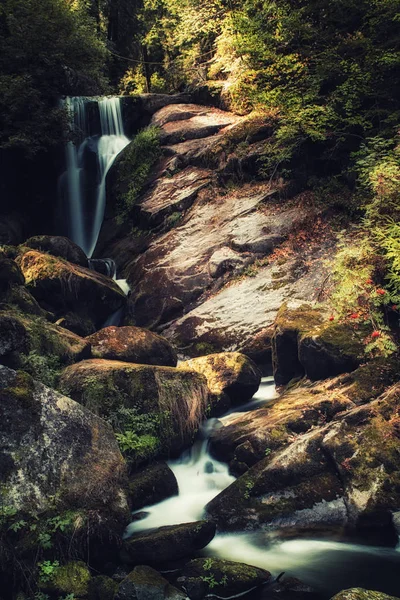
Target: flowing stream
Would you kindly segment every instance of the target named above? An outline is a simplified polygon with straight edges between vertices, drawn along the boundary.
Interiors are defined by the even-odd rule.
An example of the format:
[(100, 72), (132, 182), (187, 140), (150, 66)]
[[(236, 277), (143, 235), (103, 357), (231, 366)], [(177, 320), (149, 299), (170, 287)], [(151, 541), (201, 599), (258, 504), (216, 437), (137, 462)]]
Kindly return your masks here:
[(59, 179), (59, 199), (61, 204), (65, 233), (91, 257), (96, 245), (104, 215), (106, 195), (106, 180), (107, 174), (116, 157), (130, 141), (124, 134), (120, 97), (94, 99), (79, 97), (67, 97), (64, 102), (70, 116), (74, 139), (68, 142), (66, 149), (66, 169)]
[[(267, 569), (275, 576), (283, 571), (289, 576), (297, 577), (317, 591), (321, 599), (326, 600), (339, 591), (353, 587), (359, 587), (384, 591), (389, 594), (399, 594), (400, 582), (398, 575), (400, 568), (400, 552), (391, 549), (316, 539), (300, 539), (282, 540), (262, 532), (246, 533), (218, 534), (202, 552), (203, 555), (241, 562)], [(219, 421), (226, 424), (240, 412), (247, 412), (264, 406), (277, 397), (272, 376), (262, 379), (261, 386), (251, 402), (230, 411), (220, 419), (209, 419), (203, 426), (199, 438), (190, 450), (185, 452), (179, 460), (168, 462), (178, 481), (179, 494), (155, 505), (143, 508), (139, 511), (144, 517), (131, 523), (124, 534), (126, 538), (137, 532), (163, 526), (195, 521), (204, 517), (204, 509), (208, 502), (233, 482), (235, 478), (229, 474), (227, 465), (216, 460), (208, 453), (208, 440), (213, 428), (218, 426)], [(263, 589), (249, 593), (250, 598), (263, 598)]]

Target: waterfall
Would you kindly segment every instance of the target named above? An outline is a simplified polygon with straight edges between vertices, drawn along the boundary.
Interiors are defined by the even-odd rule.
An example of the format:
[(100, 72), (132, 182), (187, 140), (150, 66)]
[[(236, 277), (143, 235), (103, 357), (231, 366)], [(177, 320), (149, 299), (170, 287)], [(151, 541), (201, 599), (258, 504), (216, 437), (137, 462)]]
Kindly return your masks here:
[[(66, 148), (66, 169), (59, 179), (59, 196), (64, 222), (65, 234), (80, 246), (90, 258), (94, 251), (104, 216), (106, 197), (106, 178), (109, 170), (117, 156), (130, 141), (124, 134), (120, 97), (104, 98), (98, 100), (80, 97), (68, 97), (64, 102), (70, 116), (71, 127), (74, 139), (68, 142)], [(96, 105), (99, 121), (95, 123), (89, 117), (87, 109)]]

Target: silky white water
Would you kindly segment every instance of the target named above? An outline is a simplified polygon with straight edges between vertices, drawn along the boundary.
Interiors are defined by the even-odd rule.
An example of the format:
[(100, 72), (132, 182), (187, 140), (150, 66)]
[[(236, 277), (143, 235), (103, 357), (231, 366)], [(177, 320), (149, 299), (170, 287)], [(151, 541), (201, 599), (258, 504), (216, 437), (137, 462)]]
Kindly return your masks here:
[[(104, 216), (106, 197), (106, 179), (108, 172), (117, 156), (130, 141), (124, 134), (120, 98), (105, 98), (98, 101), (100, 124), (100, 131), (93, 135), (90, 129), (87, 116), (87, 103), (95, 100), (79, 97), (68, 97), (65, 101), (65, 105), (70, 115), (72, 131), (75, 137), (74, 141), (68, 142), (66, 149), (66, 170), (61, 176), (59, 182), (59, 195), (61, 202), (68, 208), (63, 212), (68, 221), (66, 229), (69, 237), (82, 248), (89, 257), (93, 255)], [(93, 174), (89, 173), (87, 167), (89, 154), (95, 154), (97, 164), (96, 169), (94, 199), (91, 192)]]

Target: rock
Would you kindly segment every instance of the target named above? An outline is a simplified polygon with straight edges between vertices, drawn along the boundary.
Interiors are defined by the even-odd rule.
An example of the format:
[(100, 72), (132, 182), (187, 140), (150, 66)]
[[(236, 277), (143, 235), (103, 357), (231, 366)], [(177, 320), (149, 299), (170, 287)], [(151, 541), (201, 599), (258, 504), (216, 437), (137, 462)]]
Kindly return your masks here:
[(88, 566), (84, 562), (76, 561), (71, 561), (66, 564), (61, 566), (55, 567), (54, 571), (46, 581), (39, 582), (39, 586), (41, 590), (61, 596), (71, 594), (76, 598), (86, 597), (88, 594), (91, 576)]
[(138, 566), (120, 583), (114, 600), (188, 600), (186, 594), (182, 591), (174, 587), (163, 577), (156, 571), (150, 567), (146, 566)]
[(84, 267), (88, 267), (88, 258), (82, 249), (69, 238), (61, 236), (54, 236), (42, 235), (29, 238), (22, 246), (43, 252), (46, 252), (54, 256), (62, 258), (71, 263)]
[(353, 588), (346, 590), (342, 591), (335, 595), (331, 600), (400, 600), (396, 597), (390, 596), (384, 593), (377, 591), (367, 590), (359, 588)]
[(260, 331), (242, 345), (239, 349), (242, 353), (246, 355), (255, 362), (260, 369), (263, 375), (272, 375), (272, 345), (273, 327), (271, 326)]
[(18, 260), (29, 290), (43, 307), (48, 307), (58, 313), (64, 314), (69, 312), (73, 312), (83, 317), (90, 317), (99, 327), (110, 314), (114, 312), (125, 303), (125, 295), (114, 281), (102, 275), (50, 255), (31, 250), (22, 255)]
[(87, 341), (91, 344), (93, 357), (143, 364), (175, 367), (177, 363), (177, 356), (175, 351), (171, 344), (164, 338), (148, 330), (132, 326), (118, 327), (111, 326), (100, 330), (87, 338)]
[[(110, 547), (118, 545), (123, 530), (130, 517), (125, 493), (126, 477), (126, 468), (111, 427), (101, 419), (72, 400), (33, 380), (29, 375), (0, 366), (0, 464), (3, 502), (9, 509), (9, 518), (1, 522), (7, 536), (13, 535), (11, 525), (22, 519), (28, 524), (17, 531), (12, 542), (17, 555), (21, 551), (26, 555), (28, 548), (36, 555), (38, 546), (46, 539), (54, 547), (74, 552), (77, 557), (86, 557), (87, 543), (91, 544), (90, 555), (94, 562), (98, 554), (105, 554)], [(54, 523), (63, 523), (61, 529)]]
[(27, 351), (28, 343), (26, 330), (20, 320), (9, 314), (0, 311), (0, 356), (2, 357), (14, 351), (22, 352)]
[(177, 560), (194, 554), (199, 550), (207, 546), (214, 536), (216, 529), (215, 524), (208, 521), (200, 521), (198, 522), (162, 527), (155, 530), (147, 531), (135, 534), (130, 538), (124, 541), (123, 551), (121, 555), (123, 560), (129, 564), (139, 564), (143, 563), (152, 565)]
[[(84, 338), (89, 336), (95, 332), (95, 328), (92, 320), (88, 318), (83, 317), (77, 314), (72, 312), (68, 312), (62, 317), (56, 321), (56, 325), (68, 330), (75, 334)], [(86, 340), (88, 344), (90, 344), (90, 340)]]
[(188, 368), (202, 374), (206, 377), (208, 386), (212, 394), (218, 395), (222, 393), (226, 394), (234, 404), (240, 404), (250, 400), (259, 387), (261, 380), (261, 374), (255, 364), (246, 356), (237, 352), (213, 354), (202, 357), (195, 358), (180, 364), (180, 368)]
[(165, 462), (156, 463), (145, 468), (131, 477), (129, 483), (128, 496), (130, 505), (132, 512), (146, 506), (156, 504), (170, 497), (178, 494), (178, 484), (175, 475)]
[(228, 247), (224, 247), (215, 251), (209, 259), (209, 273), (211, 277), (218, 278), (228, 271), (234, 271), (241, 267), (245, 264), (245, 259), (242, 255)]
[(183, 586), (192, 600), (201, 600), (209, 595), (215, 595), (221, 598), (227, 598), (243, 594), (268, 582), (271, 578), (271, 574), (266, 570), (245, 564), (212, 558), (200, 558), (191, 561), (185, 565), (181, 576), (178, 580), (178, 583)]
[(118, 588), (118, 583), (109, 577), (102, 575), (90, 578), (92, 579), (89, 581), (88, 592), (88, 600), (113, 600)]
[(278, 579), (280, 580), (273, 582), (267, 586), (266, 599), (271, 600), (320, 600), (320, 594), (313, 589), (296, 578), (283, 576)]
[(25, 282), (25, 279), (19, 267), (15, 261), (11, 259), (7, 258), (0, 258), (0, 293), (3, 293), (12, 286), (23, 286)]
[(139, 437), (139, 446), (128, 453), (130, 460), (137, 465), (156, 457), (168, 457), (170, 453), (178, 454), (192, 442), (206, 411), (208, 400), (208, 390), (205, 378), (199, 373), (166, 367), (142, 365), (110, 360), (93, 359), (81, 362), (64, 370), (59, 385), (74, 399), (111, 422), (116, 430), (123, 433), (128, 430)]

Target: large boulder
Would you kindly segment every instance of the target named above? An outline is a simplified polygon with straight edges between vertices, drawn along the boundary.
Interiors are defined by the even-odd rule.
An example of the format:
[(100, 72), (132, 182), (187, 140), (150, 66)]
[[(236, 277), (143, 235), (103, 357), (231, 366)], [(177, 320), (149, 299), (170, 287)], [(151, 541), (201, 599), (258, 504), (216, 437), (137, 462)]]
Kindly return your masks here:
[(17, 259), (25, 278), (26, 285), (32, 294), (42, 306), (51, 310), (58, 315), (62, 315), (71, 311), (83, 316), (91, 318), (96, 325), (101, 326), (109, 316), (125, 303), (125, 295), (113, 280), (103, 275), (53, 256), (30, 249)]
[(223, 353), (213, 354), (189, 360), (180, 364), (180, 368), (188, 368), (202, 374), (206, 377), (209, 388), (212, 394), (219, 395), (225, 393), (235, 405), (246, 402), (251, 399), (254, 394), (258, 389), (261, 381), (261, 374), (258, 368), (253, 361), (243, 354), (236, 352), (225, 352)]
[(200, 558), (191, 561), (185, 565), (182, 573), (177, 582), (186, 589), (191, 600), (201, 600), (210, 595), (217, 596), (221, 598), (229, 598), (241, 595), (270, 581), (272, 575), (267, 571), (250, 565), (213, 558)]
[(132, 326), (119, 327), (111, 326), (102, 329), (87, 338), (87, 341), (91, 344), (93, 357), (98, 358), (116, 360), (141, 364), (175, 367), (177, 363), (177, 356), (175, 351), (171, 344), (164, 338), (148, 330)]
[(192, 442), (201, 422), (204, 417), (208, 402), (208, 390), (205, 377), (193, 371), (99, 359), (92, 359), (66, 368), (62, 374), (60, 385), (70, 396), (94, 412), (109, 420), (117, 431), (131, 439), (132, 443), (125, 439), (125, 449), (134, 463), (138, 464), (155, 457), (178, 453)]
[(62, 258), (71, 263), (84, 267), (88, 267), (88, 259), (85, 253), (80, 247), (67, 237), (59, 236), (42, 235), (29, 238), (22, 246), (43, 252), (46, 252), (54, 256)]
[(200, 521), (198, 522), (162, 527), (158, 529), (135, 534), (125, 541), (121, 555), (122, 559), (129, 564), (144, 564), (155, 565), (172, 561), (191, 556), (201, 549), (208, 545), (215, 535), (216, 527), (214, 523), (207, 521)]
[(388, 595), (382, 592), (369, 590), (358, 588), (351, 588), (353, 589), (344, 590), (335, 595), (331, 600), (399, 600), (399, 598)]
[(88, 566), (83, 561), (70, 561), (64, 565), (56, 566), (50, 576), (39, 581), (39, 587), (42, 591), (59, 596), (71, 595), (77, 598), (85, 597), (88, 595), (91, 576)]
[(120, 584), (114, 600), (188, 600), (186, 594), (182, 591), (173, 586), (159, 573), (150, 567), (141, 565), (136, 567)]
[[(7, 516), (2, 521), (3, 534), (14, 546), (16, 552), (22, 551), (26, 553), (29, 548), (36, 553), (38, 547), (56, 547), (55, 540), (64, 550), (73, 549), (77, 556), (86, 557), (83, 547), (97, 539), (90, 556), (103, 552), (113, 539), (117, 546), (124, 527), (129, 519), (128, 505), (125, 493), (126, 477), (126, 468), (111, 427), (104, 421), (77, 403), (33, 380), (29, 375), (0, 366), (0, 466), (2, 486), (2, 500), (7, 509)], [(13, 524), (22, 522), (22, 526), (13, 529)], [(101, 548), (102, 539), (106, 547)]]
[(24, 285), (25, 281), (23, 274), (20, 269), (16, 262), (10, 258), (0, 258), (0, 294), (4, 294), (11, 286), (19, 286)]

